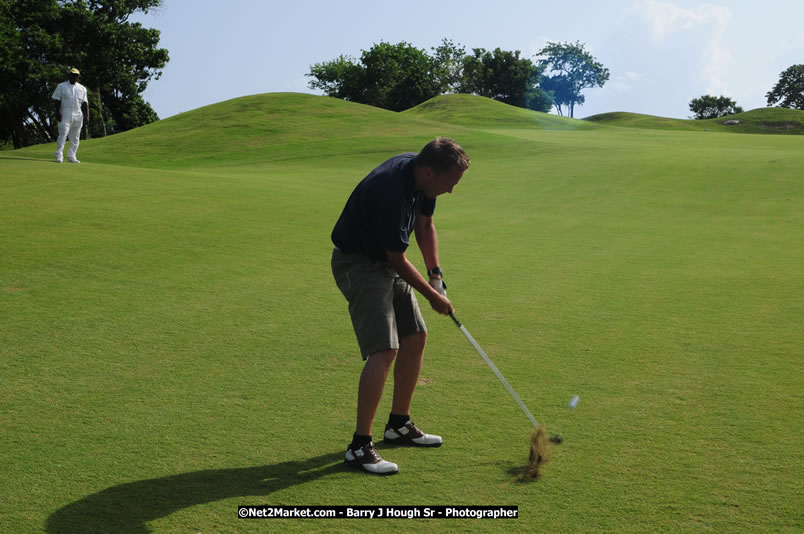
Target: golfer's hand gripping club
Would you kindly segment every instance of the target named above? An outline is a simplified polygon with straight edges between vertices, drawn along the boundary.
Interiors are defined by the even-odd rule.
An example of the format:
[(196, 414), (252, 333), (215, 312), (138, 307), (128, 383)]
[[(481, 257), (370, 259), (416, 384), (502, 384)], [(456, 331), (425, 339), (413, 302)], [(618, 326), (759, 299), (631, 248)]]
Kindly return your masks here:
[(445, 315), (451, 315), (454, 310), (449, 299), (445, 296), (440, 294), (437, 291), (433, 297), (429, 299), (432, 308), (439, 313)]
[(447, 288), (446, 284), (442, 278), (429, 278), (429, 285), (435, 289), (438, 293), (446, 297), (447, 295)]

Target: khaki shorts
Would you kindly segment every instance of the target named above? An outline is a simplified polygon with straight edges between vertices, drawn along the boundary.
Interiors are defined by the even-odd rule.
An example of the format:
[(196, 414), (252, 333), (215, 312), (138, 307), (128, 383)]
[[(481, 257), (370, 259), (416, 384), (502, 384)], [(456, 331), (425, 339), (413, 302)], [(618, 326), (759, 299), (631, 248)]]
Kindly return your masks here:
[(332, 270), (337, 286), (349, 302), (349, 312), (363, 359), (366, 360), (371, 354), (390, 349), (399, 349), (399, 340), (415, 333), (426, 332), (426, 327), (413, 288), (402, 279), (386, 261), (379, 261), (362, 254), (346, 254), (335, 248), (331, 262)]

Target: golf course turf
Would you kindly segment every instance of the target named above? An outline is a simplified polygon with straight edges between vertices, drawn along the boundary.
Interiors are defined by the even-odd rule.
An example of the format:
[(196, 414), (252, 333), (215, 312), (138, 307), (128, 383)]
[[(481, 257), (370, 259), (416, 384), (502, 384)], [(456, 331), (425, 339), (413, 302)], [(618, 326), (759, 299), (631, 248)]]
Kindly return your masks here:
[[(78, 165), (52, 163), (53, 143), (0, 154), (0, 532), (101, 533), (190, 532), (393, 532), (409, 527), (444, 532), (800, 532), (804, 526), (803, 370), (804, 268), (804, 137), (656, 127), (643, 128), (549, 116), (466, 95), (446, 95), (401, 114), (313, 95), (280, 93), (249, 96), (194, 110), (126, 133), (81, 142)], [(344, 302), (330, 275), (330, 231), (354, 185), (386, 157), (418, 149), (438, 134), (453, 137), (465, 148), (473, 163), (452, 195), (440, 196), (435, 216), (441, 261), (456, 312), (539, 422), (564, 437), (539, 481), (521, 481), (533, 426), (450, 319), (436, 314), (420, 299), (431, 335), (411, 415), (418, 426), (445, 439), (440, 449), (378, 448), (381, 455), (401, 467), (396, 477), (372, 477), (345, 468), (342, 455), (353, 431), (357, 380), (362, 366)], [(237, 519), (237, 505), (518, 505), (517, 520), (397, 520)], [(373, 430), (378, 441), (390, 406), (391, 376)], [(800, 122), (804, 112), (782, 109), (783, 122)], [(422, 261), (414, 245), (408, 256), (422, 269)]]

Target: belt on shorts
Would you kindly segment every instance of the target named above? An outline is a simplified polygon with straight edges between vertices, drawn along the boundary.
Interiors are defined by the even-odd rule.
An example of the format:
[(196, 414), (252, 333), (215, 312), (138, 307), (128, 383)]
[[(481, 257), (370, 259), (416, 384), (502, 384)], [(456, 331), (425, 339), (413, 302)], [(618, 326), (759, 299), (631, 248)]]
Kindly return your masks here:
[(368, 254), (357, 252), (359, 253), (350, 253), (343, 250), (336, 246), (333, 246), (333, 253), (341, 254), (346, 255), (358, 254), (370, 259), (374, 261), (378, 261), (387, 262), (387, 258), (382, 257), (378, 257)]

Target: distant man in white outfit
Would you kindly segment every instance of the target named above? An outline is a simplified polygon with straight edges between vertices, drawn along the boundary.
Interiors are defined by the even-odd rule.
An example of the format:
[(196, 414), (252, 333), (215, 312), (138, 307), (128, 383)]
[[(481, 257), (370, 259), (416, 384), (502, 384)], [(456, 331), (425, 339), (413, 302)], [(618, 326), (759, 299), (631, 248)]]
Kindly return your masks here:
[(89, 118), (87, 94), (87, 89), (82, 85), (76, 82), (81, 74), (78, 69), (72, 67), (69, 77), (69, 81), (63, 82), (58, 85), (52, 96), (53, 100), (57, 101), (57, 107), (56, 116), (59, 123), (59, 133), (55, 155), (56, 161), (60, 164), (63, 160), (63, 152), (66, 141), (69, 135), (70, 145), (67, 156), (68, 163), (80, 163), (76, 156), (79, 143), (80, 132), (83, 126), (88, 124)]

